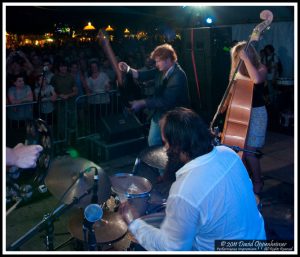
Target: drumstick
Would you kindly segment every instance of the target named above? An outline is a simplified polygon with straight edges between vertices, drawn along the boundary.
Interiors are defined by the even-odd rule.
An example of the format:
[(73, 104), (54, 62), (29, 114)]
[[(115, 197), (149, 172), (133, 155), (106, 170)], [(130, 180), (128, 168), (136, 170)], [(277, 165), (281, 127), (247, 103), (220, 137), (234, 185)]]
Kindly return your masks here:
[(6, 217), (7, 216), (20, 204), (23, 199), (21, 198), (19, 199), (18, 200), (6, 213)]
[(109, 223), (109, 221), (105, 219), (100, 218), (102, 219), (100, 220), (107, 224)]
[(113, 52), (109, 42), (107, 38), (107, 35), (106, 37), (100, 29), (98, 35), (99, 36), (97, 36), (106, 55), (109, 60), (110, 61), (117, 76), (118, 87), (123, 85), (123, 82), (121, 72), (118, 67), (117, 61), (115, 56)]

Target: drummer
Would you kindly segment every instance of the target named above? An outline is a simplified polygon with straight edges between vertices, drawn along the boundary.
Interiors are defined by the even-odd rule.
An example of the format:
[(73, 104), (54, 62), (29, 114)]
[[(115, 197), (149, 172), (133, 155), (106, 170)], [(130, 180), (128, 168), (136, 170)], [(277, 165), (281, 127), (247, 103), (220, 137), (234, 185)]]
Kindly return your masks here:
[(213, 146), (210, 134), (207, 126), (198, 115), (191, 110), (181, 107), (166, 113), (160, 122), (162, 137), (169, 157), (166, 170), (171, 174), (175, 174), (176, 180), (172, 185), (166, 205), (166, 214), (160, 228), (156, 228), (145, 222), (142, 218), (138, 218), (135, 208), (127, 202), (123, 203), (119, 209), (128, 226), (129, 230), (141, 246), (148, 251), (215, 251), (215, 240), (266, 240), (264, 221), (257, 207), (251, 181), (247, 171), (238, 155), (228, 147), (222, 146)]

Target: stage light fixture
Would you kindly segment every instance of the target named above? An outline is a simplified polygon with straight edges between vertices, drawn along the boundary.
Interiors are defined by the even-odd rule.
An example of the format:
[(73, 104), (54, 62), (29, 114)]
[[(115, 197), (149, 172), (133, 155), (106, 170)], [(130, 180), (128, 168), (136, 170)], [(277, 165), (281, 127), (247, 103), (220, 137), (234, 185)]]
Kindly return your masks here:
[(213, 23), (213, 19), (211, 17), (207, 17), (209, 18), (206, 18), (206, 23), (208, 24), (212, 24)]

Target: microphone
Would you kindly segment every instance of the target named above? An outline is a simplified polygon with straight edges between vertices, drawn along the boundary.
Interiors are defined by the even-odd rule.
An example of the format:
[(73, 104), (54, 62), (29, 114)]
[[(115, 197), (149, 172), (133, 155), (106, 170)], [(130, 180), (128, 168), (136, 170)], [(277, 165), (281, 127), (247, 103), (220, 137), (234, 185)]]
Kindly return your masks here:
[(79, 177), (82, 177), (85, 173), (89, 173), (92, 169), (94, 167), (89, 167), (84, 170), (80, 172), (79, 173)]
[(101, 219), (103, 215), (103, 211), (100, 205), (98, 204), (91, 204), (87, 206), (84, 211), (84, 217), (88, 222), (93, 223)]
[(95, 170), (94, 178), (93, 191), (92, 189), (93, 195), (92, 193), (91, 203), (93, 204), (97, 204), (98, 202), (98, 182), (99, 178), (98, 173), (98, 169), (95, 167), (92, 168)]
[[(95, 233), (95, 229), (93, 228), (93, 224), (97, 221), (101, 219), (103, 215), (103, 211), (99, 204), (91, 204), (86, 207), (84, 211), (83, 228), (83, 232), (84, 240), (85, 244), (87, 244), (89, 250), (93, 251), (97, 250), (97, 241)], [(88, 240), (86, 233), (88, 230)]]

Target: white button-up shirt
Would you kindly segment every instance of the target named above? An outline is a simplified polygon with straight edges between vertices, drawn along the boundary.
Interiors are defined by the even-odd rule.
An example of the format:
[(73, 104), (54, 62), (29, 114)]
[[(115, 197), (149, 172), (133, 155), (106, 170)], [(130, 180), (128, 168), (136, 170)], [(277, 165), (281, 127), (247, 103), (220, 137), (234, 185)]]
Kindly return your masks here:
[(227, 147), (223, 146), (214, 147), (212, 151), (189, 162), (176, 172), (176, 180), (171, 187), (166, 207), (166, 216), (159, 229), (148, 224), (141, 219), (136, 219), (129, 225), (129, 229), (142, 247), (149, 251), (209, 251), (214, 250), (214, 246), (215, 240), (254, 240), (262, 240), (266, 239), (263, 218), (257, 208), (255, 198), (251, 181), (245, 168), (240, 158), (234, 151)]

